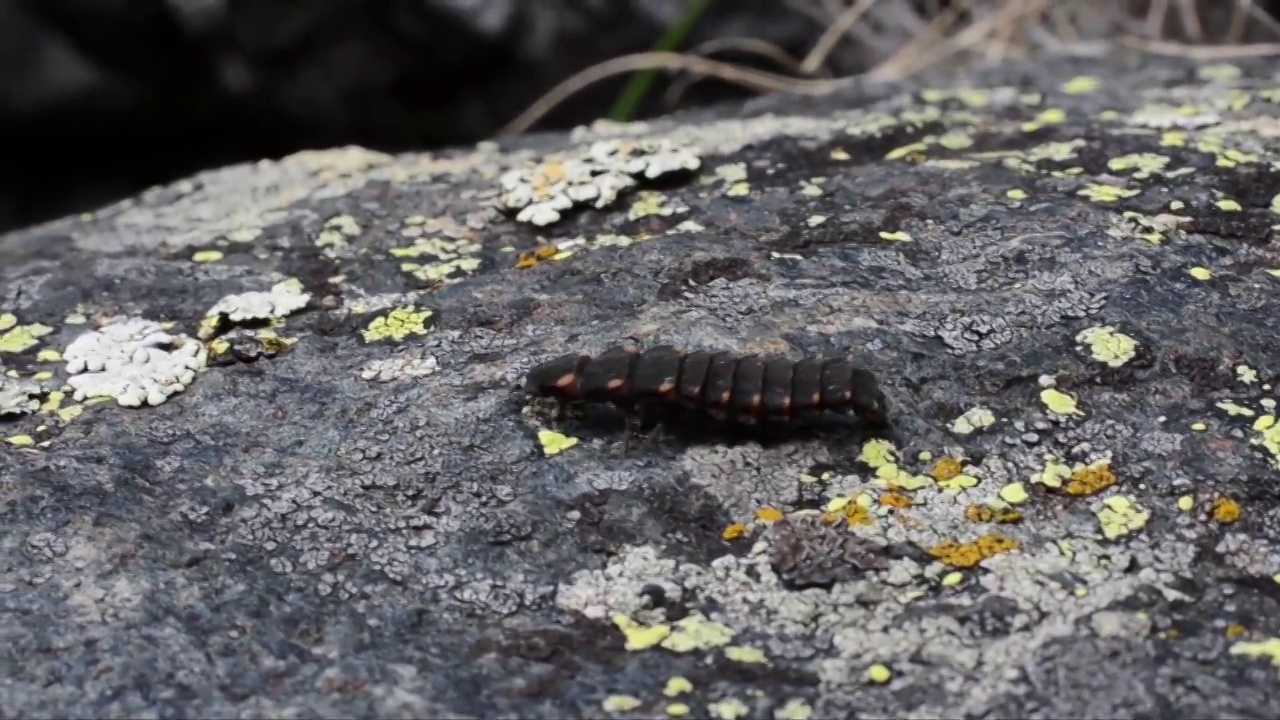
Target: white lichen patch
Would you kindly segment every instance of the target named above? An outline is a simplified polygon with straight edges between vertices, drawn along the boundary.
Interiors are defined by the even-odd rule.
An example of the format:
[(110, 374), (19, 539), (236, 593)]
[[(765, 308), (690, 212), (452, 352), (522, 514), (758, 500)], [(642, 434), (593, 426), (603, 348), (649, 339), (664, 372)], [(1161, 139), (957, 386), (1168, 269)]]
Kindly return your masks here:
[(408, 354), (400, 356), (372, 360), (364, 365), (361, 370), (361, 378), (373, 382), (385, 383), (400, 379), (406, 379), (422, 377), (433, 374), (439, 368), (437, 359), (433, 356), (414, 357)]
[(590, 204), (598, 209), (613, 204), (621, 192), (639, 184), (640, 180), (652, 180), (672, 172), (697, 170), (702, 163), (694, 146), (665, 139), (626, 140), (618, 139), (593, 142), (585, 151), (575, 155), (549, 157), (542, 162), (511, 170), (500, 176), (501, 204), (508, 209), (518, 210), (517, 221), (543, 226), (559, 221), (562, 212), (576, 205)]
[(24, 415), (36, 412), (39, 408), (42, 389), (39, 384), (29, 379), (12, 377), (5, 375), (0, 375), (0, 419)]
[(207, 350), (202, 343), (184, 334), (171, 335), (157, 322), (141, 318), (126, 318), (107, 325), (98, 330), (80, 335), (64, 351), (67, 372), (71, 374), (67, 384), (74, 390), (74, 400), (103, 397), (114, 398), (120, 406), (160, 405), (175, 393), (183, 391), (194, 379), (196, 371), (204, 367), (207, 360)]
[(217, 325), (221, 323), (223, 318), (233, 323), (264, 321), (285, 317), (305, 307), (312, 296), (304, 290), (302, 283), (298, 280), (292, 278), (275, 284), (269, 291), (251, 291), (227, 296), (218, 301), (206, 314), (206, 318), (214, 321), (203, 323), (198, 334), (203, 340), (210, 337)]

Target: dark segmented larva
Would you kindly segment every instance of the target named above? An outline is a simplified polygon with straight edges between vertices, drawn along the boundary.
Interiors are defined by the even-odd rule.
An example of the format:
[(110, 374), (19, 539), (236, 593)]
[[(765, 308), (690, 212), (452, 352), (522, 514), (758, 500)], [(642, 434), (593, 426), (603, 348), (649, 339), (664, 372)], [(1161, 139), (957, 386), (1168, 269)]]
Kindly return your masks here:
[(594, 357), (582, 354), (566, 354), (533, 368), (526, 377), (526, 390), (535, 395), (556, 398), (562, 406), (569, 402), (612, 403), (623, 408), (679, 406), (743, 424), (786, 422), (824, 412), (855, 413), (878, 426), (888, 424), (888, 403), (873, 373), (839, 357), (812, 357), (799, 360), (755, 355), (735, 355), (729, 352), (685, 351), (668, 344), (641, 351), (618, 345)]

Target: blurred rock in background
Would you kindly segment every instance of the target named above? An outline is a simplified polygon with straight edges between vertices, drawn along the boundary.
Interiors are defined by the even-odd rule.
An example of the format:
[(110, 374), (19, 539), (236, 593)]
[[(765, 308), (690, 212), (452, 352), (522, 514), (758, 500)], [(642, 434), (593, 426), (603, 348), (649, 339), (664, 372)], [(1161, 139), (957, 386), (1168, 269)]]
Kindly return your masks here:
[[(92, 208), (207, 167), (287, 154), (302, 149), (354, 143), (386, 151), (422, 150), (483, 139), (497, 131), (558, 82), (583, 69), (616, 56), (648, 50), (702, 6), (703, 10), (681, 48), (777, 73), (826, 77), (855, 74), (894, 60), (894, 75), (926, 69), (902, 60), (903, 49), (914, 36), (986, 26), (984, 32), (969, 32), (962, 55), (941, 60), (991, 60), (1028, 51), (1091, 51), (1117, 35), (1220, 43), (1270, 41), (1280, 36), (1274, 18), (1280, 0), (1229, 2), (1177, 0), (971, 0), (965, 3), (932, 0), (307, 0), (0, 0), (0, 230)], [(638, 110), (644, 116), (748, 94), (748, 89), (664, 74)], [(566, 128), (607, 114), (629, 78), (621, 75), (583, 89), (538, 122), (539, 129)], [(831, 41), (803, 71), (799, 66), (832, 25)]]

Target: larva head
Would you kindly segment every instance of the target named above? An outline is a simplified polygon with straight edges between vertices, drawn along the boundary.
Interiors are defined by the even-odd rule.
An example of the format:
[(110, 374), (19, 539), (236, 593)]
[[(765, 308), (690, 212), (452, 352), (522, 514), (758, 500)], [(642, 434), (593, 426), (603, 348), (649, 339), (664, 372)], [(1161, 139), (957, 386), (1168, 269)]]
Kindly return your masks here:
[(565, 400), (575, 400), (579, 394), (579, 380), (581, 369), (590, 360), (589, 356), (577, 354), (566, 354), (535, 367), (527, 375), (525, 385), (526, 393)]
[(887, 397), (879, 387), (876, 379), (871, 372), (859, 369), (854, 371), (851, 380), (854, 389), (852, 404), (853, 408), (858, 415), (875, 425), (880, 426), (889, 425), (889, 411)]

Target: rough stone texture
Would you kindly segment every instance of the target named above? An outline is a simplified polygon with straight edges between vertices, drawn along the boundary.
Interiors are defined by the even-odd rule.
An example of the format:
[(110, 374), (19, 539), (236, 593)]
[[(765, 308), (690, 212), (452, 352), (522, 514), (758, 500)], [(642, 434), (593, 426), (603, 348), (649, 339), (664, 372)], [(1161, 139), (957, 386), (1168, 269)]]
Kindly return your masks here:
[[(1201, 67), (1116, 60), (996, 69), (947, 92), (917, 87), (860, 108), (857, 98), (777, 99), (630, 128), (603, 128), (444, 155), (390, 157), (348, 148), (208, 173), (95, 213), (0, 237), (0, 313), (15, 316), (0, 339), (5, 367), (40, 382), (41, 411), (4, 418), (0, 463), (4, 499), (1, 715), (38, 716), (710, 717), (1275, 717), (1280, 711), (1274, 638), (1280, 633), (1279, 449), (1272, 431), (1280, 341), (1265, 325), (1280, 315), (1280, 249), (1275, 241), (1280, 85), (1267, 65)], [(549, 420), (511, 391), (530, 365), (567, 350), (596, 351), (625, 338), (797, 354), (846, 351), (879, 373), (897, 413), (898, 464), (856, 428), (776, 442), (660, 435), (623, 453), (619, 424), (603, 414), (570, 418), (559, 429), (579, 442), (550, 456), (538, 444)], [(227, 295), (268, 289), (292, 276), (313, 298), (289, 318), (235, 331), (279, 352), (211, 366), (159, 407), (70, 404), (58, 350), (113, 315), (174, 323), (167, 332), (196, 336), (206, 312)], [(702, 153), (700, 170), (538, 229), (493, 211), (499, 175), (521, 161), (581, 147), (612, 132), (686, 140)], [(899, 549), (860, 574), (822, 570), (830, 586), (790, 588), (772, 570), (770, 521), (815, 510), (859, 537)], [(848, 547), (820, 530), (809, 554)]]

